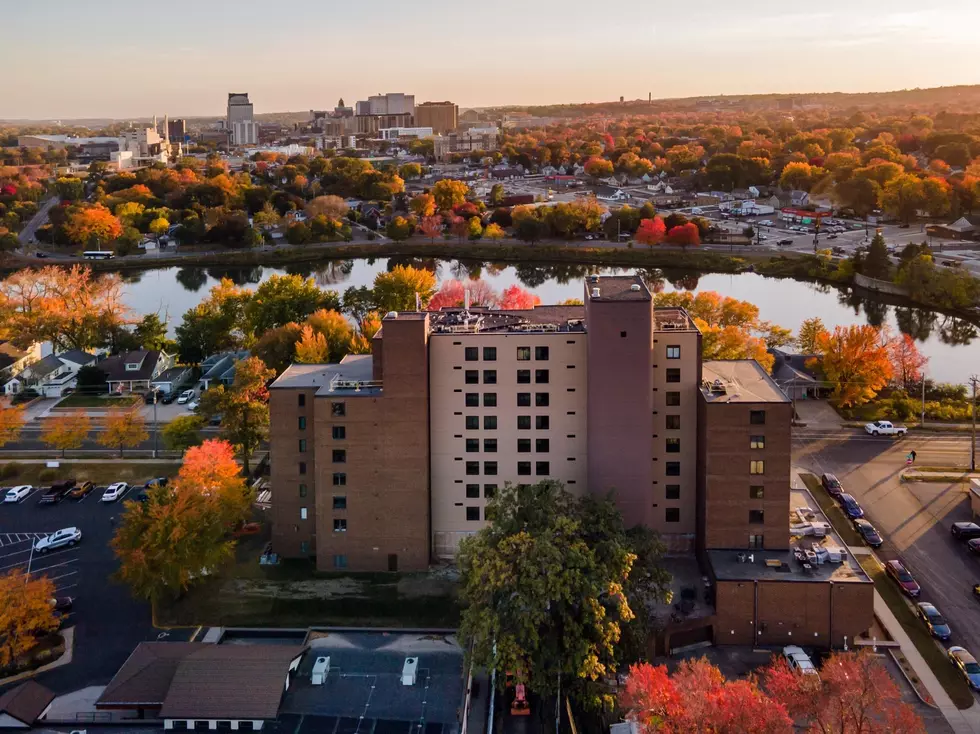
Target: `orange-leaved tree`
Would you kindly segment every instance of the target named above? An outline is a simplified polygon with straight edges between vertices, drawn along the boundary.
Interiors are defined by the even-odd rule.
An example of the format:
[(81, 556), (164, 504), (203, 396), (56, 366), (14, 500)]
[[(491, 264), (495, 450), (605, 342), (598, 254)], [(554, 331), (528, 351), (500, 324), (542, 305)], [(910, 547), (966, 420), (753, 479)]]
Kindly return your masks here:
[(430, 239), (430, 243), (434, 243), (434, 239), (442, 235), (443, 230), (442, 217), (437, 215), (423, 217), (419, 226), (420, 232)]
[(928, 363), (928, 358), (921, 354), (911, 336), (906, 333), (890, 342), (889, 350), (895, 381), (906, 390), (921, 382), (923, 377), (922, 368)]
[(55, 594), (54, 584), (45, 576), (32, 576), (27, 578), (18, 568), (0, 576), (0, 643), (0, 669), (7, 668), (37, 645), (39, 637), (58, 629), (58, 622), (54, 615), (54, 610), (49, 601)]
[(87, 246), (92, 245), (100, 246), (117, 238), (122, 234), (122, 226), (119, 220), (109, 209), (102, 205), (98, 204), (78, 210), (71, 215), (65, 228), (68, 236), (75, 244)]
[(146, 422), (138, 405), (128, 409), (114, 409), (109, 412), (104, 422), (103, 429), (98, 435), (98, 444), (110, 448), (118, 447), (120, 458), (124, 456), (124, 448), (135, 448), (148, 439), (149, 435), (146, 429)]
[(808, 364), (819, 365), (827, 381), (834, 386), (833, 398), (840, 406), (849, 407), (861, 405), (873, 399), (881, 389), (888, 384), (893, 374), (889, 351), (880, 329), (869, 325), (852, 325), (847, 327), (837, 326), (833, 333), (822, 333), (817, 340), (817, 352), (819, 359), (811, 360)]
[(651, 247), (662, 242), (666, 234), (666, 227), (662, 218), (658, 217), (651, 219), (642, 219), (635, 235), (636, 241)]
[(187, 450), (175, 483), (178, 492), (197, 492), (214, 504), (224, 523), (231, 526), (247, 518), (252, 499), (252, 493), (247, 486), (235, 457), (232, 445), (224, 440), (210, 439)]
[(91, 422), (85, 411), (75, 410), (63, 416), (51, 417), (45, 419), (41, 435), (42, 442), (62, 452), (63, 459), (67, 449), (80, 449), (91, 428)]
[(0, 406), (0, 446), (4, 446), (15, 441), (19, 438), (24, 425), (24, 413), (23, 408), (16, 406)]

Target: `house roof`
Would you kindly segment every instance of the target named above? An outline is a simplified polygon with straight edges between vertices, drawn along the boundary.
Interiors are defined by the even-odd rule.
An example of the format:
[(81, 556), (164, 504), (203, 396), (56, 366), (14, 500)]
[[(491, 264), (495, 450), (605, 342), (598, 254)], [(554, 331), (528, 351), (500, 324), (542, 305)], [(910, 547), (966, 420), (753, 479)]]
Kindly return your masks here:
[(28, 725), (32, 725), (51, 703), (56, 696), (53, 692), (34, 681), (30, 680), (5, 692), (0, 698), (0, 712), (8, 715)]
[(180, 660), (193, 652), (201, 643), (171, 642), (144, 642), (137, 647), (114, 676), (97, 701), (97, 705), (162, 704), (166, 696)]
[(189, 368), (187, 367), (171, 367), (163, 372), (154, 379), (154, 382), (168, 382), (180, 379), (183, 376), (188, 372)]
[[(162, 353), (157, 350), (138, 350), (109, 357), (96, 365), (106, 374), (108, 382), (149, 380)], [(140, 363), (140, 369), (133, 371), (127, 371), (125, 365), (129, 363)]]
[(51, 354), (30, 365), (29, 368), (32, 374), (36, 377), (45, 376), (61, 368), (64, 365), (58, 355)]
[(58, 354), (59, 358), (81, 365), (85, 365), (90, 364), (96, 361), (96, 357), (93, 355), (78, 349), (72, 349)]
[(199, 648), (180, 660), (159, 714), (161, 718), (223, 719), (228, 718), (251, 719), (273, 719), (277, 717), (290, 663), (304, 653), (306, 647), (291, 645), (217, 645), (200, 642)]

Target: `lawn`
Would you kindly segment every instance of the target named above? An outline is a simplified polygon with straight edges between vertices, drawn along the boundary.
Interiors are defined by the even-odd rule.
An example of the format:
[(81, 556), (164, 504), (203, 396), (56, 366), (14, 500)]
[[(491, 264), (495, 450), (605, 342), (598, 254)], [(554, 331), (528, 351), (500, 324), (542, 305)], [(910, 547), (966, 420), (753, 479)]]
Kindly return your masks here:
[(133, 395), (120, 396), (94, 395), (88, 395), (76, 393), (64, 398), (57, 404), (55, 408), (100, 408), (104, 409), (119, 408), (127, 408), (140, 403), (141, 397)]
[(967, 709), (974, 705), (975, 699), (968, 686), (920, 621), (916, 618), (897, 585), (887, 577), (875, 556), (864, 555), (858, 557), (859, 562), (874, 582), (877, 591), (882, 597), (946, 691), (955, 705), (961, 709)]
[(158, 603), (155, 610), (156, 623), (161, 626), (267, 626), (290, 627), (323, 626), (411, 627), (455, 628), (460, 622), (454, 582), (425, 573), (340, 574), (317, 572), (309, 562), (284, 562), (278, 566), (260, 566), (257, 561), (266, 540), (259, 536), (240, 543), (235, 563), (215, 577), (191, 589), (178, 600)]
[(130, 462), (115, 459), (98, 462), (61, 462), (58, 468), (48, 468), (43, 462), (27, 463), (13, 461), (0, 465), (0, 480), (6, 487), (15, 484), (45, 485), (60, 479), (73, 478), (80, 482), (91, 481), (98, 485), (106, 485), (110, 483), (122, 481), (132, 484), (142, 484), (154, 477), (163, 476), (171, 477), (176, 475), (180, 467), (180, 462)]
[(802, 473), (801, 477), (809, 490), (815, 498), (824, 514), (847, 545), (854, 546), (863, 546), (864, 542), (861, 536), (855, 529), (852, 522), (841, 509), (834, 499), (824, 489), (819, 478), (812, 474)]

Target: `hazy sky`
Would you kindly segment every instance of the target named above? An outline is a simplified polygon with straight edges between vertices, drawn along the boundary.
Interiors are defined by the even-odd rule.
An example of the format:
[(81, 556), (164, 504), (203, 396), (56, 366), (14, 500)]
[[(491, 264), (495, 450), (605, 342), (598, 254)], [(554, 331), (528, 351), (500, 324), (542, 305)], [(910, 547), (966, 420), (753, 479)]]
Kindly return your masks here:
[(162, 0), (3, 0), (0, 16), (0, 118), (43, 118), (222, 115), (229, 90), (248, 92), (257, 113), (331, 108), (341, 95), (349, 104), (372, 93), (398, 91), (416, 94), (416, 101), (451, 99), (462, 106), (594, 101), (640, 98), (776, 92), (865, 91), (980, 83), (977, 30), (980, 25), (980, 0), (827, 0), (805, 3), (764, 0), (665, 2), (661, 0), (443, 0), (351, 2), (347, 0)]

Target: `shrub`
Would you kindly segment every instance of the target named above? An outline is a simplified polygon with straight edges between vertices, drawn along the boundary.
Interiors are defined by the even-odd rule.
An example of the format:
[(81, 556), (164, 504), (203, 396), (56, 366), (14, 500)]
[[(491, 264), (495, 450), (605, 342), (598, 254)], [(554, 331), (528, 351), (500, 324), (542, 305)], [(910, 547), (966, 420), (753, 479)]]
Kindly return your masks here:
[(56, 478), (57, 472), (53, 469), (47, 468), (40, 471), (38, 476), (39, 482), (48, 482), (52, 481)]
[(19, 475), (22, 467), (16, 462), (9, 462), (0, 466), (0, 479), (8, 479)]

